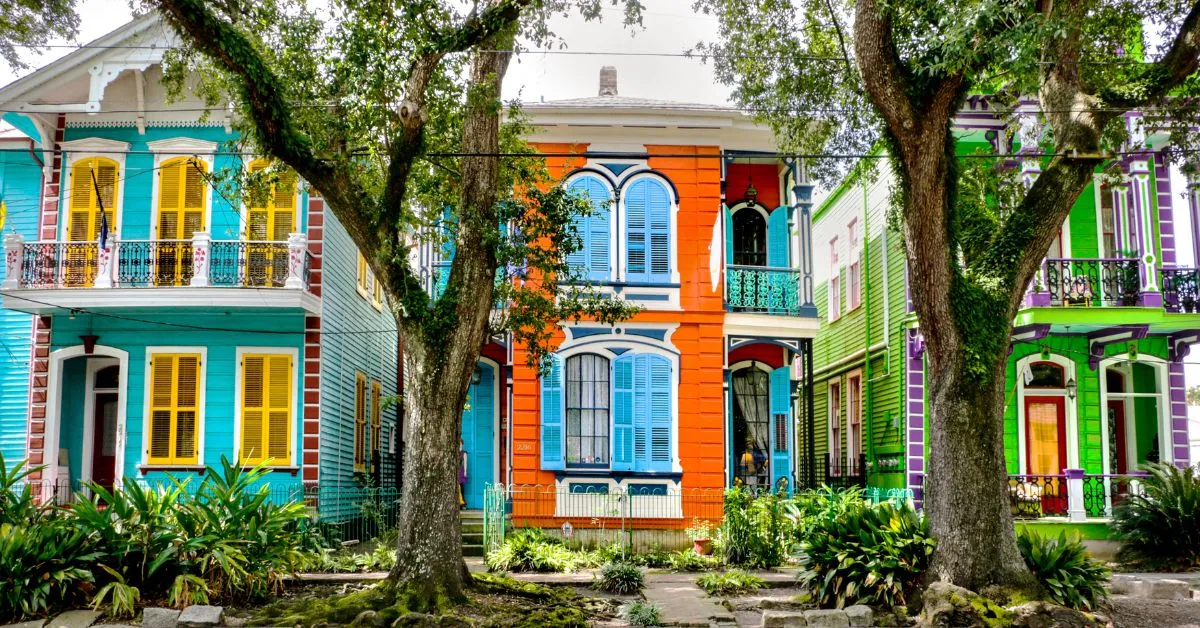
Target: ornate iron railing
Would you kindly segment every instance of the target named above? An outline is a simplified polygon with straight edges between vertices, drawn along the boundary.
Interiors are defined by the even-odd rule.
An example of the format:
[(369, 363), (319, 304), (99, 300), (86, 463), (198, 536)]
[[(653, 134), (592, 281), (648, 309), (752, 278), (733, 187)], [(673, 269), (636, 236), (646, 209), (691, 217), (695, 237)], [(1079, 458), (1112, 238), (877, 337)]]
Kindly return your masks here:
[(1164, 306), (1167, 311), (1173, 312), (1196, 313), (1200, 312), (1200, 269), (1184, 268), (1165, 268), (1160, 270), (1160, 285)]
[(21, 285), (28, 287), (89, 287), (93, 284), (97, 269), (98, 247), (95, 242), (40, 242), (25, 244), (22, 250)]
[(836, 457), (826, 453), (824, 461), (824, 483), (832, 487), (840, 488), (859, 487), (866, 487), (867, 471), (866, 454), (861, 454), (847, 461), (842, 456)]
[[(100, 249), (97, 242), (46, 241), (30, 242), (10, 238), (5, 241), (5, 262), (8, 273), (3, 288), (124, 288), (205, 286), (228, 287), (282, 287), (301, 284), (308, 289), (314, 261), (305, 242), (207, 240), (111, 240), (106, 250)], [(294, 262), (289, 253), (295, 253)]]
[(726, 269), (726, 275), (724, 299), (728, 310), (736, 312), (751, 312), (790, 315), (798, 315), (803, 304), (801, 287), (802, 271), (798, 269), (728, 265)]
[(1037, 518), (1045, 516), (1067, 516), (1069, 508), (1066, 475), (1009, 475), (1008, 480), (1010, 510), (1015, 518)]
[(1112, 517), (1112, 509), (1132, 495), (1141, 494), (1143, 489), (1141, 482), (1146, 474), (1134, 475), (1090, 474), (1084, 476), (1082, 482), (1082, 489), (1084, 511), (1088, 517)]
[(115, 285), (122, 287), (143, 287), (186, 286), (190, 284), (193, 273), (193, 246), (191, 240), (123, 240), (114, 243)]
[(211, 243), (210, 284), (216, 286), (283, 287), (288, 276), (288, 243), (275, 241), (230, 241), (216, 240)]
[(1043, 275), (1052, 306), (1131, 306), (1137, 304), (1141, 287), (1139, 262), (1135, 259), (1105, 258), (1051, 258), (1046, 260)]

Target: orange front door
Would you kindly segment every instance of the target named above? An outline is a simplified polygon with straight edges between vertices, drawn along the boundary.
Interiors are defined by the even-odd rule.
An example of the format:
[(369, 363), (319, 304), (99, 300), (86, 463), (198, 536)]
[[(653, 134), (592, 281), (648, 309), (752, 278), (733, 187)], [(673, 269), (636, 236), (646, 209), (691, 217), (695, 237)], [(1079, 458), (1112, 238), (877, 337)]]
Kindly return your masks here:
[(1026, 467), (1028, 475), (1061, 475), (1067, 463), (1066, 451), (1065, 398), (1057, 396), (1025, 396)]

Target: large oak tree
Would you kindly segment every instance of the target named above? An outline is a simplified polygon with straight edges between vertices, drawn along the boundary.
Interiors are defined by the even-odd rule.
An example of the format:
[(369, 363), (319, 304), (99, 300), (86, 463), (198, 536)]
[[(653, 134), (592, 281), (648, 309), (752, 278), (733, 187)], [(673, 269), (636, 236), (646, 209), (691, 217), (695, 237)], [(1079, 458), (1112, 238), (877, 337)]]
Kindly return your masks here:
[[(735, 98), (770, 122), (785, 145), (802, 152), (865, 153), (882, 143), (897, 177), (896, 193), (913, 302), (927, 346), (930, 426), (925, 505), (938, 545), (932, 563), (932, 577), (977, 590), (991, 584), (1033, 588), (1033, 580), (1017, 550), (1007, 496), (1002, 410), (1008, 345), (1013, 318), (1055, 235), (1095, 173), (1119, 152), (1139, 150), (1124, 127), (1125, 112), (1145, 110), (1148, 125), (1171, 135), (1176, 157), (1195, 146), (1197, 57), (1200, 52), (1200, 2), (1188, 0), (696, 0), (697, 7), (720, 18), (720, 40), (700, 46), (713, 59), (720, 79), (735, 87)], [(955, 152), (954, 118), (970, 93), (991, 93), (999, 105), (1032, 96), (1039, 102), (1032, 127), (1041, 137), (1040, 175), (1030, 187), (1003, 190), (1012, 203), (995, 211), (983, 211), (963, 190), (979, 191), (977, 168), (966, 168)], [(827, 175), (846, 172), (845, 160), (818, 162), (815, 172)], [(1018, 178), (996, 175), (1000, 185)]]
[[(211, 103), (233, 102), (247, 146), (299, 174), (347, 230), (383, 286), (404, 345), (404, 462), (397, 563), (390, 577), (409, 610), (432, 608), (445, 598), (459, 599), (470, 582), (462, 558), (456, 484), (461, 413), (482, 343), (504, 331), (538, 357), (546, 354), (556, 321), (585, 315), (609, 323), (631, 312), (623, 303), (601, 298), (584, 288), (560, 289), (554, 281), (573, 277), (564, 257), (580, 245), (570, 218), (589, 209), (587, 202), (554, 186), (521, 138), (526, 130), (517, 111), (505, 123), (500, 93), (516, 42), (547, 43), (555, 38), (547, 27), (550, 15), (579, 9), (587, 19), (598, 17), (603, 0), (495, 0), (467, 4), (448, 0), (335, 0), (315, 10), (301, 0), (146, 0), (147, 7), (161, 12), (186, 43), (166, 58), (168, 83), (178, 91), (187, 85), (205, 95)], [(455, 251), (448, 275), (434, 295), (427, 292), (429, 268), (414, 267), (412, 250), (420, 245)], [(637, 22), (641, 5), (635, 0), (619, 0), (629, 22)]]

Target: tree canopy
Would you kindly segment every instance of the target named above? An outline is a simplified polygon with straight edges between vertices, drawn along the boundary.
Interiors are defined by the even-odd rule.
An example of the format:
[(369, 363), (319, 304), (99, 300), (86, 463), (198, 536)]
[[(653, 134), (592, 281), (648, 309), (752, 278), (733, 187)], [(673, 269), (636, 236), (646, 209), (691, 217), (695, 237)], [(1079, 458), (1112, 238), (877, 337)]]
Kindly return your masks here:
[(80, 19), (75, 10), (76, 0), (0, 0), (0, 55), (11, 68), (18, 70), (29, 69), (29, 64), (21, 58), (25, 48), (39, 49), (45, 46), (55, 37), (71, 39), (77, 34)]

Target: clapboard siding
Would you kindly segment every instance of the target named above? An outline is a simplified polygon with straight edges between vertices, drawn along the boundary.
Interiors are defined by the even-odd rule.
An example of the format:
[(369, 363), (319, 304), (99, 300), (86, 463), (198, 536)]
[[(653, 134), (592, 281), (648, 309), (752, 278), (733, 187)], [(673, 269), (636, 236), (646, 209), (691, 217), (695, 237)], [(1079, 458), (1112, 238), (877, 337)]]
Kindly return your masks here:
[[(6, 309), (0, 309), (0, 453), (8, 465), (25, 458), (27, 431), (29, 372), (32, 326), (32, 316)], [(36, 239), (42, 180), (41, 169), (29, 153), (13, 151), (0, 153), (0, 197), (6, 206), (3, 233), (15, 231), (29, 240)], [(0, 283), (5, 279), (5, 265), (0, 262)]]

